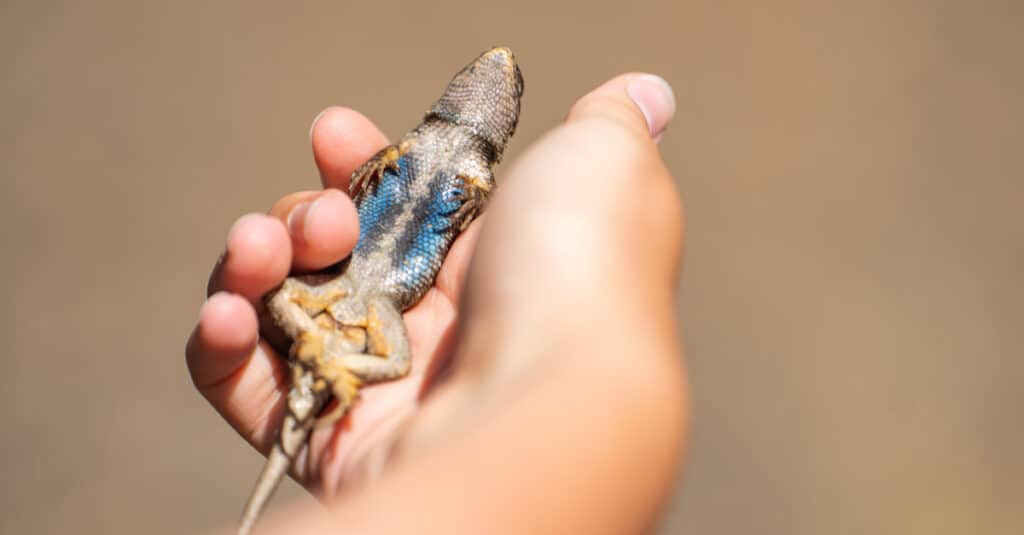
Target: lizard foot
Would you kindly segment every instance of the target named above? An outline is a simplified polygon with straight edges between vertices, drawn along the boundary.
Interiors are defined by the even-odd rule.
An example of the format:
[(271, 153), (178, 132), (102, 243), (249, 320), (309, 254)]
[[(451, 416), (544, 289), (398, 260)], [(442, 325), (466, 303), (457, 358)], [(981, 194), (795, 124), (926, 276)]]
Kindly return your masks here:
[(337, 403), (330, 411), (317, 418), (315, 426), (319, 428), (330, 426), (339, 421), (353, 404), (358, 396), (359, 390), (363, 383), (341, 360), (330, 360), (323, 363), (317, 371), (318, 375), (329, 384)]
[(298, 381), (303, 370), (310, 370), (315, 378), (312, 388), (317, 391), (323, 391), (329, 389), (337, 400), (337, 404), (331, 411), (316, 419), (316, 428), (328, 426), (338, 421), (357, 398), (362, 382), (340, 359), (326, 358), (326, 345), (325, 336), (319, 331), (305, 331), (293, 342), (292, 357), (300, 365), (293, 368), (296, 375), (292, 381)]
[(378, 152), (366, 162), (354, 171), (350, 180), (349, 191), (350, 197), (356, 202), (368, 193), (369, 189), (374, 188), (387, 170), (391, 170), (397, 173), (400, 169), (398, 161), (404, 152), (400, 146), (390, 145)]
[[(361, 327), (343, 327), (342, 330), (361, 331), (361, 336), (357, 341), (365, 344), (365, 352), (343, 352), (331, 342), (330, 357), (320, 359), (312, 370), (318, 379), (326, 382), (338, 403), (333, 409), (319, 418), (316, 425), (320, 427), (336, 423), (357, 399), (361, 385), (400, 378), (408, 374), (410, 367), (410, 354), (407, 337), (400, 311), (391, 303), (385, 300), (374, 300), (367, 304)], [(344, 340), (351, 343), (353, 335), (341, 333), (334, 341)]]
[(288, 294), (290, 300), (304, 310), (311, 318), (345, 296), (349, 293), (346, 288), (336, 285), (310, 286), (289, 278), (282, 289)]
[(454, 196), (454, 200), (461, 202), (460, 206), (451, 219), (457, 223), (461, 233), (483, 208), (492, 187), (488, 180), (480, 177), (464, 175), (458, 175), (459, 193)]
[(294, 360), (302, 364), (304, 368), (316, 370), (323, 361), (323, 357), (325, 352), (325, 344), (324, 337), (320, 332), (314, 331), (303, 331), (296, 339), (292, 346), (292, 356)]

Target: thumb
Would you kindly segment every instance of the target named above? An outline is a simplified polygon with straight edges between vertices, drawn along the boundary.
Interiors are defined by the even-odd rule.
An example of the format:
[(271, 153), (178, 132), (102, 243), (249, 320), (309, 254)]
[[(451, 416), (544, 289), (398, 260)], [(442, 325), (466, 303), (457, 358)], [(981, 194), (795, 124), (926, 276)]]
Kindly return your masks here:
[[(542, 323), (550, 318), (537, 312), (539, 294), (549, 301), (548, 312), (559, 316), (565, 309), (550, 303), (570, 303), (575, 310), (589, 306), (606, 310), (616, 288), (624, 301), (657, 301), (659, 306), (670, 307), (678, 275), (683, 233), (682, 208), (677, 189), (652, 140), (663, 131), (676, 108), (671, 91), (662, 79), (646, 74), (625, 74), (608, 81), (579, 99), (572, 107), (565, 121), (532, 145), (507, 171), (487, 209), (486, 218), (467, 279), (465, 313), (472, 316), (476, 307), (492, 319), (506, 312), (509, 319), (530, 317)], [(523, 281), (531, 281), (527, 299), (519, 289)], [(583, 313), (575, 312), (576, 319), (584, 319)]]
[(639, 135), (644, 134), (651, 137), (655, 142), (659, 141), (675, 112), (675, 97), (670, 85), (662, 78), (652, 74), (638, 73), (627, 73), (612, 79), (580, 98), (572, 107), (565, 122), (570, 123), (595, 118), (610, 119)]

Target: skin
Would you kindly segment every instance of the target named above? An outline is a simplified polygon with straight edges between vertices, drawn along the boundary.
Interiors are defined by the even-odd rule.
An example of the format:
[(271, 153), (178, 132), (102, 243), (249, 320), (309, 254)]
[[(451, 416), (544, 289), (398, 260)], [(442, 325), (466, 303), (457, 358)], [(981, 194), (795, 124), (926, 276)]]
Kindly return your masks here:
[[(457, 239), (431, 291), (405, 314), (413, 355), (413, 372), (405, 379), (363, 389), (359, 403), (339, 425), (314, 432), (308, 454), (297, 461), (295, 476), (326, 504), (328, 509), (291, 506), (267, 516), (256, 532), (279, 533), (554, 533), (636, 533), (651, 529), (676, 477), (688, 426), (686, 388), (674, 303), (681, 260), (684, 229), (680, 199), (655, 145), (674, 110), (674, 102), (647, 75), (627, 74), (611, 80), (574, 103), (566, 119), (531, 146), (517, 162), (499, 172), (499, 188), (482, 217)], [(265, 454), (282, 417), (287, 383), (284, 363), (258, 335), (258, 298), (281, 282), (288, 273), (318, 269), (343, 259), (355, 244), (359, 223), (346, 191), (352, 171), (389, 141), (365, 116), (347, 108), (329, 108), (318, 116), (310, 132), (314, 157), (326, 190), (293, 193), (277, 201), (268, 214), (243, 215), (228, 233), (226, 252), (210, 276), (207, 301), (186, 347), (187, 362), (196, 387), (240, 434)]]

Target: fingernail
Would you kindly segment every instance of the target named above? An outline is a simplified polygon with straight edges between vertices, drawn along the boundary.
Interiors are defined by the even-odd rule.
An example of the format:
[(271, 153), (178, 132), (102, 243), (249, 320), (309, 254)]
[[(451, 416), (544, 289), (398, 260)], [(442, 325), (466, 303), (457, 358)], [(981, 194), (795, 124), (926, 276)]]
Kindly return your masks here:
[(287, 227), (292, 238), (301, 243), (306, 243), (306, 231), (319, 202), (322, 197), (322, 195), (315, 199), (301, 203), (292, 210), (287, 219)]
[(313, 120), (309, 129), (309, 135), (310, 140), (312, 138), (313, 132), (318, 122), (321, 118), (330, 108), (326, 108), (318, 113)]
[(628, 95), (640, 109), (644, 115), (648, 125), (650, 134), (655, 141), (659, 140), (667, 125), (674, 115), (676, 108), (674, 93), (670, 85), (661, 77), (651, 74), (642, 74), (631, 80), (627, 88)]

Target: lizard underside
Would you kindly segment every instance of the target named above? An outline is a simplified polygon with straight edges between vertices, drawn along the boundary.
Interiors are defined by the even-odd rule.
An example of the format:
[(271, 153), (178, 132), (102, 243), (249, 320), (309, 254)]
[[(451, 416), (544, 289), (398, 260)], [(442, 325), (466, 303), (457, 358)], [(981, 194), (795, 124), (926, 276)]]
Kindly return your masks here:
[[(431, 286), (453, 240), (479, 214), (495, 185), (492, 170), (517, 126), (523, 80), (510, 49), (498, 47), (484, 53), (458, 73), (424, 117), (423, 122), (394, 145), (384, 148), (353, 173), (349, 192), (359, 209), (360, 239), (348, 259), (330, 271), (289, 278), (263, 300), (274, 325), (291, 341), (288, 356), (292, 379), (285, 417), (276, 441), (244, 511), (238, 534), (248, 533), (315, 426), (330, 425), (342, 418), (358, 397), (359, 390), (365, 384), (402, 378), (409, 372), (412, 357), (401, 313), (417, 302)], [(320, 414), (331, 398), (338, 402), (327, 414)]]

